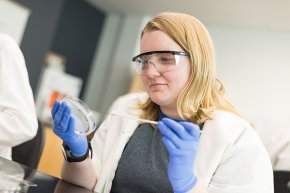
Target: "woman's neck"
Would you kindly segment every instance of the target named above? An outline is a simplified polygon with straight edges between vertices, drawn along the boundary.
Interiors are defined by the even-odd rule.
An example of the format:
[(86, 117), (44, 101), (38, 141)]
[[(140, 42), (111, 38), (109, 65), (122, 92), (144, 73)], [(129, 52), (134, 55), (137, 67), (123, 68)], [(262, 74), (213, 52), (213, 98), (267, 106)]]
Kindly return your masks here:
[(160, 107), (162, 113), (166, 115), (168, 117), (175, 119), (181, 119), (181, 118), (178, 113), (176, 108), (170, 108)]

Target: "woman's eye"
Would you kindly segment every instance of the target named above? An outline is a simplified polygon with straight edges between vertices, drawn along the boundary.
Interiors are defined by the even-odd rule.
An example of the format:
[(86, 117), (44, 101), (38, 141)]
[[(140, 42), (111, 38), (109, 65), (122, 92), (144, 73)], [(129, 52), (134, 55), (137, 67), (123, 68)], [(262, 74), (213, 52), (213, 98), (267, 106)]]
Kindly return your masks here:
[(171, 64), (175, 62), (175, 59), (172, 57), (163, 57), (159, 59), (159, 62), (163, 64)]

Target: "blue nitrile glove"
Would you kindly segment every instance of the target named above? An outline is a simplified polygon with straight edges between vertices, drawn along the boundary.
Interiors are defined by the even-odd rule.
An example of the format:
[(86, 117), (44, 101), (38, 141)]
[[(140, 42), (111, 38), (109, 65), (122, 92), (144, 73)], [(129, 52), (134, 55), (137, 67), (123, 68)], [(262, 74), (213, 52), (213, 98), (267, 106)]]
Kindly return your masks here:
[(66, 144), (70, 149), (71, 153), (75, 156), (81, 156), (85, 154), (88, 148), (88, 142), (85, 134), (81, 134), (81, 133), (74, 131), (76, 130), (75, 125), (75, 121), (73, 117), (71, 115), (71, 111), (70, 109), (65, 102), (60, 103), (56, 101), (51, 111), (53, 120), (53, 129), (54, 133), (62, 139), (65, 145)]
[(190, 122), (178, 122), (168, 118), (164, 118), (158, 122), (158, 127), (160, 131), (163, 135), (162, 140), (164, 144), (167, 149), (169, 154), (168, 173), (169, 179), (175, 193), (185, 193), (194, 187), (197, 181), (197, 179), (194, 173), (194, 164), (197, 151), (199, 143), (200, 133), (199, 126)]

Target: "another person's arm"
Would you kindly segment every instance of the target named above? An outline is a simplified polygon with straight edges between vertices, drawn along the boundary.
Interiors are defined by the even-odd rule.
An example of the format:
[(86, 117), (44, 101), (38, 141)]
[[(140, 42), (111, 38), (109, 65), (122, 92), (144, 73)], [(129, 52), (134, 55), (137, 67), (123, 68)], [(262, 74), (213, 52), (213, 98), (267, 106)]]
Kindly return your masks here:
[(32, 91), (29, 82), (28, 75), (23, 54), (14, 40), (6, 35), (0, 34), (0, 104), (0, 148), (12, 147), (22, 143), (34, 137), (36, 133), (37, 129), (37, 121)]

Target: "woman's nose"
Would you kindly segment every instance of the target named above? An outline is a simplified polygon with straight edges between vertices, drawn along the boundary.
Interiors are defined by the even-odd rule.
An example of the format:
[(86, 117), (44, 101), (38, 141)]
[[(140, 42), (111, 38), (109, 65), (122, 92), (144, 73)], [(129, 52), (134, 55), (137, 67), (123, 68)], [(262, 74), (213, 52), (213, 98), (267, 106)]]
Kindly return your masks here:
[(149, 62), (147, 68), (144, 73), (146, 75), (150, 77), (155, 76), (159, 76), (160, 74), (157, 70), (155, 66), (157, 65), (152, 62)]

